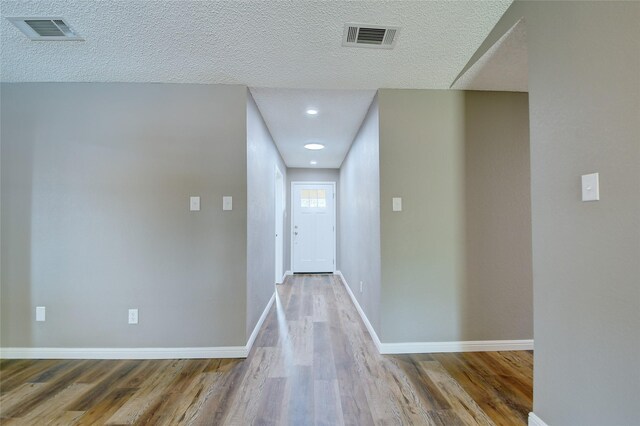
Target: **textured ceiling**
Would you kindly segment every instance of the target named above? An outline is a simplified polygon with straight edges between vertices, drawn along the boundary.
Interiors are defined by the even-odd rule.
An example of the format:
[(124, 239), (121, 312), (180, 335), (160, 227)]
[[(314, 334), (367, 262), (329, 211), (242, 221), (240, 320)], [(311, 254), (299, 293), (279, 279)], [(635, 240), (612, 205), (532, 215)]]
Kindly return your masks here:
[[(56, 1), (1, 1), (1, 80), (7, 82), (47, 81), (60, 82), (166, 82), (242, 84), (258, 87), (353, 89), (400, 88), (447, 88), (505, 11), (512, 1), (225, 1), (96, 1), (78, 0)], [(29, 40), (4, 18), (11, 16), (48, 16), (63, 16), (87, 40), (83, 42), (34, 42)], [(342, 28), (346, 22), (394, 25), (401, 27), (396, 49), (386, 50), (341, 47)]]
[[(375, 91), (354, 89), (403, 88), (449, 88), (456, 76), (492, 29), (512, 0), (494, 1), (143, 1), (10, 1), (0, 0), (0, 80), (7, 82), (154, 82), (243, 84), (255, 88), (252, 92), (279, 149), (289, 167), (308, 167), (311, 159), (318, 161), (317, 167), (339, 167), (364, 117)], [(12, 16), (62, 16), (87, 40), (83, 42), (32, 42), (4, 18)], [(343, 27), (346, 22), (400, 26), (397, 46), (392, 50), (341, 47)], [(310, 140), (326, 144), (326, 149), (318, 152), (305, 151), (302, 145)], [(321, 112), (315, 118), (305, 115), (307, 106), (316, 106)], [(269, 90), (264, 88), (294, 88), (311, 90)], [(317, 89), (351, 89), (325, 91)]]
[(522, 18), (499, 39), (451, 86), (455, 89), (507, 91), (528, 92), (528, 54), (526, 38), (526, 24)]
[[(310, 167), (310, 161), (315, 160), (318, 168), (339, 168), (342, 163), (375, 95), (375, 90), (340, 90), (274, 89), (252, 88), (251, 92), (259, 108), (285, 162), (288, 167)], [(325, 145), (325, 149), (318, 151), (309, 151), (302, 146), (307, 143), (319, 143)], [(315, 108), (319, 113), (313, 117), (305, 112), (309, 108)]]

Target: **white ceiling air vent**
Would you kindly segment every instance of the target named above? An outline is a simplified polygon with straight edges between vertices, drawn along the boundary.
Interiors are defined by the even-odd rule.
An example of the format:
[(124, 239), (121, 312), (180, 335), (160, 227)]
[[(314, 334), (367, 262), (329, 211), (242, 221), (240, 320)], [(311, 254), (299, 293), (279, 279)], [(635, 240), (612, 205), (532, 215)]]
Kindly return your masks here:
[(400, 28), (395, 26), (386, 26), (348, 23), (344, 27), (343, 40), (342, 45), (346, 47), (360, 47), (384, 49), (391, 49), (395, 46), (398, 36)]
[(78, 35), (64, 19), (59, 17), (8, 17), (7, 19), (11, 22), (23, 33), (32, 40), (43, 41), (83, 41), (84, 39)]

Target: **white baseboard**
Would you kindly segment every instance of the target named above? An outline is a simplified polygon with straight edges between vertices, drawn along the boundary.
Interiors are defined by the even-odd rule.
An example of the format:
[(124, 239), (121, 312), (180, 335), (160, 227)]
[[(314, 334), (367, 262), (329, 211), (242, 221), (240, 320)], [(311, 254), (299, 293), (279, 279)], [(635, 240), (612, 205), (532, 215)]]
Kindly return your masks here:
[(0, 348), (0, 359), (7, 359), (171, 359), (246, 358), (254, 343), (260, 329), (266, 318), (275, 299), (275, 292), (274, 292), (249, 338), (246, 346), (170, 348)]
[(180, 348), (41, 348), (0, 348), (0, 358), (7, 359), (181, 359), (214, 358), (245, 358), (248, 352), (246, 346), (232, 346), (228, 347), (202, 347)]
[(533, 350), (533, 340), (507, 340), (485, 341), (461, 341), (439, 342), (420, 342), (382, 343), (376, 333), (358, 302), (347, 283), (341, 271), (335, 271), (340, 278), (371, 336), (380, 354), (399, 354), (422, 353), (466, 352), (495, 351)]
[(496, 341), (460, 341), (438, 342), (415, 342), (393, 343), (382, 343), (381, 354), (399, 354), (422, 353), (470, 352), (508, 351), (525, 350), (533, 350), (533, 340), (498, 340)]
[(251, 349), (260, 330), (275, 300), (276, 292), (275, 294), (275, 290), (272, 296), (267, 304), (247, 342), (246, 347), (246, 352), (245, 357), (247, 356)]
[(288, 270), (283, 274), (283, 276), (278, 284), (283, 284), (286, 279), (287, 276), (289, 276), (293, 275), (292, 271)]
[(345, 288), (357, 310), (361, 318), (370, 334), (379, 353), (382, 353), (381, 348), (381, 343), (374, 329), (360, 305), (350, 288), (346, 281), (346, 280), (341, 271), (336, 271), (335, 274), (339, 276)]
[(276, 283), (277, 284), (281, 284), (285, 281), (287, 276), (292, 275), (293, 275), (291, 271), (285, 271), (282, 276)]
[(529, 413), (528, 422), (528, 426), (548, 426), (548, 424), (543, 421), (537, 416), (532, 412)]

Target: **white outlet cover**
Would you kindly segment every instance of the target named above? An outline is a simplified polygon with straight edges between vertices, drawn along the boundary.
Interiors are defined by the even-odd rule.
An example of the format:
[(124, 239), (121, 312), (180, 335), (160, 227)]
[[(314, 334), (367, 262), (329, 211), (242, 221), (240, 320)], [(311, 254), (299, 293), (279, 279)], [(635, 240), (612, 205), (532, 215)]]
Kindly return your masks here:
[(191, 196), (190, 199), (190, 211), (200, 211), (200, 197), (198, 196)]
[(138, 324), (138, 309), (129, 309), (128, 314), (128, 323), (131, 324)]
[(599, 173), (593, 173), (591, 174), (582, 175), (582, 201), (599, 201)]

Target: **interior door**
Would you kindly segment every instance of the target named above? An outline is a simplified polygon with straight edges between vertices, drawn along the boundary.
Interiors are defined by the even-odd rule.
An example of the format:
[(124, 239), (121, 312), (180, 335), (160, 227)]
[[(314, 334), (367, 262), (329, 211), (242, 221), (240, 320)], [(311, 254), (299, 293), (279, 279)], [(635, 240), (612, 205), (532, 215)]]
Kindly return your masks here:
[(335, 272), (335, 183), (292, 183), (292, 258), (293, 272), (304, 273)]
[(275, 255), (275, 282), (279, 284), (282, 283), (283, 279), (284, 238), (284, 213), (285, 209), (284, 204), (284, 179), (282, 174), (276, 165), (275, 172)]

